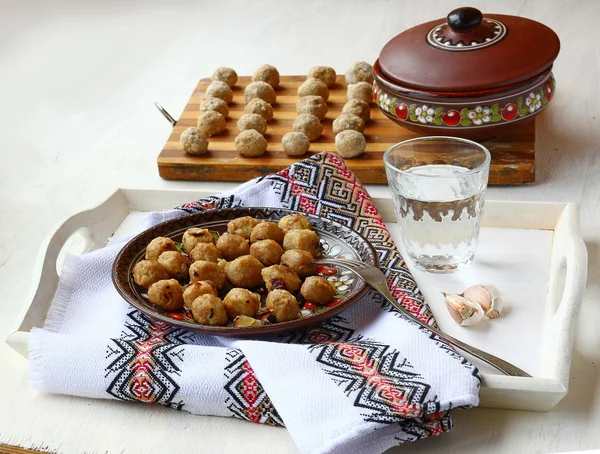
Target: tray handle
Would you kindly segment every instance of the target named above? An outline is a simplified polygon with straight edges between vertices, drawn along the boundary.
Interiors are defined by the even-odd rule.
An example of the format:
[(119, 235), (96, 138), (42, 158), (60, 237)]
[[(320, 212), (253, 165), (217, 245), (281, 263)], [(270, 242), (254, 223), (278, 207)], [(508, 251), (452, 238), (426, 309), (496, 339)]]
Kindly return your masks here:
[[(543, 357), (543, 375), (557, 379), (568, 390), (572, 350), (580, 311), (587, 280), (587, 250), (580, 233), (579, 222), (579, 208), (577, 204), (567, 204), (555, 228), (555, 255), (552, 259), (549, 290), (551, 304), (549, 314), (551, 319), (548, 324), (549, 328), (547, 334), (549, 347)], [(563, 282), (562, 295), (560, 286)], [(564, 280), (559, 278), (564, 274)]]
[(43, 327), (51, 303), (58, 286), (59, 278), (57, 267), (57, 261), (65, 244), (74, 234), (81, 233), (84, 245), (81, 253), (88, 252), (103, 246), (129, 211), (128, 201), (122, 191), (118, 190), (106, 200), (95, 208), (75, 214), (62, 223), (44, 242), (37, 259), (34, 269), (32, 289), (26, 301), (15, 332), (9, 335), (6, 340), (7, 344), (27, 358), (27, 351), (28, 334), (32, 327)]

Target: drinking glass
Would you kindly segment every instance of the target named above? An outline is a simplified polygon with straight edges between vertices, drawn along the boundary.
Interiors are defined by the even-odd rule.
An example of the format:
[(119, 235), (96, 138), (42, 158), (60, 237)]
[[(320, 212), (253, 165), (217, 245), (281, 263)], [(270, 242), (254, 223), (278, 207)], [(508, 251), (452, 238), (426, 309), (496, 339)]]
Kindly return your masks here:
[(392, 192), (394, 206), (406, 252), (417, 268), (425, 271), (443, 273), (452, 272), (473, 263), (484, 207), (484, 198), (487, 185), (491, 158), (488, 150), (480, 144), (469, 140), (451, 137), (422, 137), (401, 142), (388, 149), (383, 156), (388, 182)]

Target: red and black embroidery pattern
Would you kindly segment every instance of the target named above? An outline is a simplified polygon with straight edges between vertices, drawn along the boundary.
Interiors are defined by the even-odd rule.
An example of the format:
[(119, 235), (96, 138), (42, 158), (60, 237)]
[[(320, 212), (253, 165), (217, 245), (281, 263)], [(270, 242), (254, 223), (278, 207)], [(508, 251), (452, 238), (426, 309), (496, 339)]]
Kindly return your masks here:
[(184, 408), (184, 401), (175, 401), (179, 390), (176, 378), (180, 373), (180, 366), (183, 361), (183, 354), (180, 346), (188, 342), (192, 334), (161, 322), (154, 321), (138, 311), (133, 311), (128, 314), (125, 329), (120, 338), (112, 339), (107, 351), (107, 358), (110, 362), (106, 368), (106, 376), (111, 378), (107, 391), (111, 396), (122, 400), (159, 403), (172, 408), (180, 410)]
[(440, 435), (452, 429), (452, 424), (450, 416), (448, 412), (439, 412), (431, 415), (427, 415), (423, 418), (419, 418), (411, 420), (406, 420), (402, 425), (402, 432), (396, 435), (395, 438), (399, 444), (402, 444), (415, 441), (423, 438)]
[(311, 346), (309, 350), (315, 354), (318, 362), (322, 364), (327, 374), (333, 377), (336, 382), (343, 387), (346, 394), (354, 398), (354, 405), (360, 408), (366, 421), (384, 423), (400, 422), (407, 418), (417, 418), (423, 415), (423, 404), (430, 387), (397, 352), (392, 350), (386, 345), (367, 340), (352, 340), (352, 343), (335, 343)]
[(354, 334), (354, 330), (347, 327), (347, 322), (339, 315), (316, 327), (279, 336), (278, 341), (308, 344), (308, 348), (328, 376), (352, 399), (355, 406), (360, 408), (366, 422), (393, 423), (403, 421), (408, 418), (421, 418), (424, 413), (440, 410), (436, 401), (426, 401), (430, 387), (414, 369), (412, 365), (396, 351), (384, 344)]
[(228, 364), (225, 369), (225, 375), (227, 382), (225, 389), (228, 395), (227, 399), (225, 403), (233, 416), (253, 422), (277, 426), (284, 426), (283, 421), (260, 383), (257, 379), (253, 370), (245, 356), (241, 351), (232, 349), (227, 352), (226, 357)]

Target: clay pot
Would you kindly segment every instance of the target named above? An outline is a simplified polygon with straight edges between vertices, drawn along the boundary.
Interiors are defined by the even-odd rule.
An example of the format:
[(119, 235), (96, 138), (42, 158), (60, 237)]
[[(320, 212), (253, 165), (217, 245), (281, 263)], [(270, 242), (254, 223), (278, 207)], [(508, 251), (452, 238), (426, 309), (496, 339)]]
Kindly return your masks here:
[(386, 116), (404, 127), (425, 135), (447, 135), (476, 140), (484, 140), (508, 133), (518, 124), (532, 120), (549, 105), (554, 95), (555, 82), (550, 69), (560, 50), (560, 40), (551, 29), (535, 21), (514, 16), (489, 14), (484, 16), (475, 8), (461, 8), (451, 12), (445, 22), (441, 19), (423, 24), (399, 34), (385, 45), (374, 65), (374, 100)]

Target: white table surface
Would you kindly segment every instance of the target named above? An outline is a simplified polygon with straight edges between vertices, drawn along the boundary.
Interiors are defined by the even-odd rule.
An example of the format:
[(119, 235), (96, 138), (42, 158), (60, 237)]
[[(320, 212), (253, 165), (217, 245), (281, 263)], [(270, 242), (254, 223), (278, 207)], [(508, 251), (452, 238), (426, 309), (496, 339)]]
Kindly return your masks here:
[[(226, 189), (235, 184), (166, 181), (158, 178), (156, 158), (172, 128), (152, 106), (159, 101), (177, 118), (199, 78), (210, 75), (217, 65), (234, 67), (239, 75), (251, 74), (258, 65), (269, 62), (285, 74), (304, 74), (312, 65), (329, 64), (341, 73), (356, 60), (374, 61), (383, 45), (401, 30), (444, 15), (459, 3), (444, 1), (214, 1), (209, 2), (101, 1), (78, 2), (74, 1), (3, 2), (0, 17), (0, 148), (4, 164), (0, 168), (0, 339), (12, 332), (31, 285), (31, 266), (46, 235), (69, 215), (98, 204), (117, 187)], [(490, 188), (488, 198), (581, 202), (582, 228), (590, 259), (588, 285), (574, 346), (570, 394), (550, 413), (477, 409), (454, 412), (454, 430), (448, 434), (390, 451), (439, 453), (518, 452), (538, 453), (585, 450), (600, 447), (600, 213), (599, 50), (597, 36), (600, 1), (518, 0), (500, 2), (477, 0), (469, 2), (484, 11), (520, 15), (538, 20), (555, 29), (563, 46), (555, 67), (557, 93), (551, 107), (537, 123), (537, 183), (524, 187)], [(40, 395), (27, 390), (27, 361), (0, 342), (0, 442), (67, 453), (123, 453), (178, 452), (225, 452), (243, 448), (249, 452), (297, 452), (287, 431), (229, 419), (198, 417), (162, 408), (149, 408), (134, 404)], [(370, 186), (372, 196), (388, 196), (387, 186)]]

